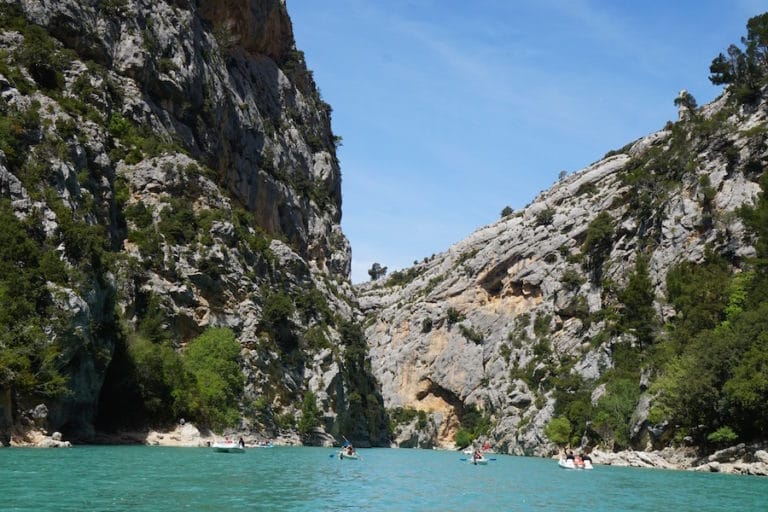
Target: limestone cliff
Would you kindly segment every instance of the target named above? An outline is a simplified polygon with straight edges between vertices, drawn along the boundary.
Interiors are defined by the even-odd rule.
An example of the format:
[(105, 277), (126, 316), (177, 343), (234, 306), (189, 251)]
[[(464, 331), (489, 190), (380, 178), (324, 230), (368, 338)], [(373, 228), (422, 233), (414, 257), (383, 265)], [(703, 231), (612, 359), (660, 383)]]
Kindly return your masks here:
[[(620, 300), (640, 257), (647, 259), (655, 314), (660, 326), (677, 313), (666, 299), (666, 276), (674, 266), (684, 262), (702, 263), (708, 251), (724, 256), (737, 273), (755, 252), (754, 243), (736, 212), (743, 205), (752, 205), (760, 190), (758, 181), (766, 164), (768, 104), (764, 93), (754, 104), (737, 106), (727, 95), (655, 133), (627, 145), (586, 168), (561, 179), (529, 205), (477, 231), (444, 252), (389, 277), (359, 286), (360, 305), (369, 318), (367, 333), (374, 367), (387, 407), (426, 412), (435, 431), (419, 444), (452, 446), (463, 415), (473, 406), (490, 420), (489, 438), (496, 448), (509, 453), (550, 455), (556, 447), (544, 434), (545, 425), (554, 417), (558, 394), (577, 392), (568, 379), (589, 383), (594, 405), (605, 392), (605, 376), (615, 365), (623, 347), (634, 347), (643, 342), (640, 330), (615, 328), (627, 306)], [(631, 428), (632, 444), (642, 448), (665, 428), (648, 421), (649, 394), (638, 403)], [(397, 442), (413, 444), (413, 427), (404, 427)], [(649, 375), (642, 375), (634, 384), (638, 394), (648, 390)]]
[[(30, 260), (29, 282), (42, 283), (42, 292), (33, 298), (36, 306), (17, 317), (47, 334), (35, 337), (36, 349), (21, 338), (10, 321), (2, 326), (22, 353), (0, 371), (0, 429), (6, 442), (9, 425), (36, 421), (71, 438), (91, 439), (95, 423), (116, 429), (135, 414), (122, 402), (132, 400), (124, 381), (131, 366), (124, 357), (134, 333), (178, 351), (208, 326), (229, 326), (238, 336), (246, 388), (239, 401), (243, 418), (240, 428), (276, 432), (277, 418), (297, 415), (304, 392), (314, 391), (329, 431), (337, 431), (348, 404), (349, 380), (344, 374), (343, 350), (337, 348), (339, 323), (351, 320), (349, 275), (350, 247), (341, 230), (341, 180), (328, 104), (323, 101), (295, 41), (284, 0), (61, 0), (20, 0), (0, 3), (0, 109), (4, 115), (0, 161), (0, 197), (16, 217), (11, 226), (43, 255)], [(269, 297), (289, 298), (281, 341), (263, 316)], [(21, 386), (20, 379), (30, 366), (48, 369), (34, 379), (51, 384), (48, 390)], [(49, 415), (36, 420), (28, 413), (40, 400), (49, 404)], [(49, 347), (56, 359), (46, 359), (43, 347)], [(366, 437), (378, 442), (375, 428)], [(1, 294), (5, 305), (14, 301)]]

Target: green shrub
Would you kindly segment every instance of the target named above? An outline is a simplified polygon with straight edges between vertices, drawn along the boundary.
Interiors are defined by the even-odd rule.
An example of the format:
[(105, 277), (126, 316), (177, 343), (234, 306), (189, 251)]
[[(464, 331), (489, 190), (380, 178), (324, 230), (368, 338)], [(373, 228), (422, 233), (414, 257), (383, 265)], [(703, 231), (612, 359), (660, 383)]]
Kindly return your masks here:
[(300, 315), (304, 323), (309, 323), (312, 319), (331, 324), (333, 323), (333, 315), (329, 305), (325, 297), (313, 283), (308, 289), (296, 294), (294, 301), (297, 311)]
[(142, 402), (142, 407), (146, 415), (153, 420), (163, 422), (171, 421), (185, 410), (185, 390), (188, 384), (188, 380), (179, 355), (173, 350), (168, 341), (162, 340), (156, 343), (142, 336), (131, 336), (128, 345), (128, 353), (135, 373), (133, 377), (136, 382)]
[(61, 396), (66, 390), (66, 380), (61, 373), (59, 353), (61, 349), (57, 337), (50, 337), (51, 329), (57, 322), (56, 313), (51, 304), (51, 298), (45, 283), (46, 279), (61, 281), (67, 279), (61, 263), (53, 252), (38, 239), (31, 221), (23, 222), (17, 218), (9, 200), (0, 198), (0, 388), (9, 389), (23, 399), (30, 397), (37, 399)]
[(188, 200), (180, 198), (172, 198), (169, 205), (162, 209), (160, 213), (160, 220), (158, 224), (158, 229), (160, 233), (164, 235), (169, 243), (184, 244), (195, 240), (197, 233), (197, 220), (191, 204)]
[(471, 327), (468, 327), (460, 323), (459, 328), (461, 333), (466, 339), (475, 343), (476, 344), (482, 344), (484, 340), (483, 334)]
[(304, 346), (309, 350), (319, 351), (320, 350), (330, 348), (332, 347), (331, 343), (326, 333), (326, 327), (319, 325), (308, 328), (303, 335)]
[(571, 268), (567, 268), (561, 275), (561, 282), (566, 290), (571, 291), (576, 291), (587, 281), (580, 273), (575, 270)]
[(499, 348), (499, 351), (501, 356), (507, 364), (509, 364), (511, 356), (511, 349), (506, 343), (502, 343)]
[(539, 361), (549, 356), (552, 352), (551, 346), (548, 340), (545, 338), (537, 342), (533, 347), (533, 354)]
[(390, 287), (395, 286), (404, 286), (409, 283), (413, 281), (419, 274), (418, 270), (414, 266), (404, 271), (395, 271), (391, 273), (389, 278), (384, 285)]
[(275, 416), (275, 424), (279, 430), (284, 431), (292, 430), (296, 425), (296, 419), (294, 415), (290, 412), (286, 412)]
[(469, 445), (477, 438), (483, 435), (487, 435), (490, 431), (490, 418), (484, 414), (473, 405), (468, 405), (463, 408), (459, 415), (460, 428), (456, 433), (454, 439), (455, 444), (461, 447)]
[(427, 413), (422, 410), (418, 410), (412, 407), (397, 407), (389, 411), (390, 423), (390, 431), (394, 431), (398, 425), (407, 425), (417, 419), (416, 428), (422, 431), (428, 424), (428, 420)]
[(635, 334), (641, 346), (647, 346), (652, 343), (658, 323), (654, 307), (655, 297), (653, 286), (650, 278), (647, 259), (643, 256), (638, 256), (634, 271), (630, 276), (626, 288), (618, 293), (618, 298), (625, 305), (621, 312), (619, 328), (625, 332), (630, 332)]
[(593, 422), (593, 428), (607, 441), (613, 441), (614, 445), (620, 448), (625, 448), (629, 446), (630, 436), (629, 426), (630, 418), (636, 407), (640, 394), (639, 384), (631, 380), (621, 378), (608, 383), (606, 387), (606, 394), (598, 400), (595, 410)]
[(297, 425), (298, 432), (303, 435), (307, 435), (320, 425), (320, 411), (317, 406), (315, 394), (308, 390), (304, 397), (301, 409), (302, 413)]
[(298, 340), (295, 334), (295, 325), (293, 320), (293, 316), (295, 312), (295, 307), (291, 298), (288, 294), (279, 291), (270, 293), (266, 296), (262, 308), (262, 322), (265, 328), (272, 338), (285, 353), (293, 351), (297, 346)]
[(582, 251), (586, 257), (584, 264), (586, 270), (590, 275), (593, 283), (599, 283), (602, 277), (602, 267), (611, 250), (614, 232), (613, 221), (610, 215), (605, 212), (601, 212), (591, 221), (587, 228), (585, 240), (582, 246)]
[(543, 226), (550, 225), (554, 218), (555, 210), (551, 208), (547, 208), (537, 213), (535, 221), (535, 226)]
[(672, 332), (673, 339), (681, 345), (687, 344), (701, 331), (714, 328), (725, 319), (724, 309), (728, 306), (730, 282), (730, 271), (727, 260), (708, 251), (702, 264), (684, 262), (670, 269), (666, 277), (667, 300), (676, 310), (677, 314), (672, 324), (674, 328)]
[(138, 229), (143, 229), (152, 225), (153, 221), (153, 217), (151, 208), (149, 208), (142, 202), (137, 202), (126, 207), (124, 211), (126, 219), (134, 223)]
[(724, 426), (711, 433), (707, 436), (707, 440), (712, 443), (716, 445), (724, 446), (730, 444), (734, 442), (738, 439), (738, 435), (728, 426)]
[(446, 314), (447, 322), (449, 326), (455, 323), (462, 322), (465, 318), (463, 314), (462, 314), (456, 309), (452, 307), (449, 307)]
[(59, 90), (63, 87), (64, 81), (62, 71), (64, 64), (62, 57), (55, 49), (54, 42), (45, 29), (36, 25), (28, 25), (23, 32), (24, 42), (16, 51), (16, 59), (29, 70), (31, 76), (42, 88), (50, 90)]
[(194, 383), (188, 391), (188, 406), (191, 413), (206, 424), (218, 429), (235, 425), (239, 418), (238, 401), (244, 386), (244, 379), (238, 363), (241, 348), (233, 332), (227, 328), (210, 328), (188, 344), (183, 353), (182, 357), (185, 369), (191, 374)]
[(159, 344), (170, 340), (170, 334), (167, 329), (166, 322), (165, 313), (162, 307), (160, 297), (155, 294), (141, 295), (138, 298), (137, 303), (139, 315), (139, 319), (137, 327), (137, 332), (144, 338), (154, 343)]
[(540, 314), (535, 317), (534, 322), (534, 333), (540, 337), (548, 335), (550, 333), (551, 329), (550, 325), (552, 320), (552, 315), (548, 314)]
[(454, 442), (459, 448), (463, 448), (469, 446), (474, 441), (475, 437), (471, 433), (466, 430), (460, 428), (456, 432), (454, 436)]
[(397, 425), (404, 424), (408, 424), (416, 418), (417, 414), (417, 410), (411, 407), (397, 407), (389, 411), (390, 418), (393, 423)]
[(558, 417), (552, 419), (546, 426), (544, 432), (545, 436), (552, 442), (558, 445), (566, 445), (570, 443), (572, 429), (570, 421), (565, 417)]
[[(5, 154), (9, 167), (13, 170), (20, 168), (26, 157), (26, 149), (33, 140), (34, 132), (39, 128), (40, 122), (38, 109), (39, 104), (25, 111), (21, 111), (11, 108), (0, 111), (0, 146), (0, 150)], [(31, 183), (34, 187), (38, 183)]]

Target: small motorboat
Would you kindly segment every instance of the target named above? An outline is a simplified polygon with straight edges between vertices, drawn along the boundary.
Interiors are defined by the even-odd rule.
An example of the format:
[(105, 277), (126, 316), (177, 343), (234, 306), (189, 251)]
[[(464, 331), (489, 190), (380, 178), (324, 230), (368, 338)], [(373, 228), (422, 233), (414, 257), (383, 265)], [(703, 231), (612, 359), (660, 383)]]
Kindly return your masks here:
[(560, 467), (565, 469), (582, 470), (589, 470), (593, 469), (592, 462), (588, 459), (582, 460), (568, 459), (564, 459), (560, 458), (558, 464)]
[(216, 442), (210, 445), (215, 452), (232, 453), (244, 453), (245, 449), (245, 445), (232, 441), (227, 442)]

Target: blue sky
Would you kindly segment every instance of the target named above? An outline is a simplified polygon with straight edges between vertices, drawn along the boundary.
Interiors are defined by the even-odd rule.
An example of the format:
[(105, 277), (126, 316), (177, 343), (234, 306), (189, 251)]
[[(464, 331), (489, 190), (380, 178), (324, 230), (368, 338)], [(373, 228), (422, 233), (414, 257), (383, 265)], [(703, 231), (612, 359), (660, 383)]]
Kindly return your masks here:
[(503, 207), (522, 208), (556, 181), (560, 171), (574, 172), (601, 158), (605, 153), (659, 129), (678, 116), (673, 101), (680, 89), (688, 89), (701, 106), (722, 93), (708, 81), (711, 59), (746, 34), (747, 19), (768, 10), (766, 0), (648, 0), (644, 1), (528, 0), (286, 0), (298, 48), (303, 51), (324, 99), (333, 106), (333, 132), (344, 139), (339, 152), (342, 174), (342, 227), (352, 246), (352, 282), (368, 281), (367, 271), (375, 261), (393, 271), (448, 248), (482, 226), (497, 220)]

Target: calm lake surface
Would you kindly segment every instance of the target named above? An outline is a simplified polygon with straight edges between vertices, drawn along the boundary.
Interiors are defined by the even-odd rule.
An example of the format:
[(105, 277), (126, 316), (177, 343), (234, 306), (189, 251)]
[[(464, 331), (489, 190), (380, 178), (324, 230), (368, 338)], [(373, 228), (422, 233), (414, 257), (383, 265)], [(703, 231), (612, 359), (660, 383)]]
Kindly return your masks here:
[(281, 447), (248, 450), (243, 454), (215, 453), (210, 449), (131, 446), (91, 446), (66, 449), (39, 449), (13, 448), (0, 449), (0, 511), (325, 511), (348, 510), (394, 511), (634, 511), (756, 512), (768, 510), (768, 478), (599, 466), (591, 471), (562, 470), (554, 460), (497, 455), (487, 466), (474, 466), (461, 460), (461, 453), (429, 450), (379, 449), (360, 450), (362, 461), (339, 460), (331, 448)]

